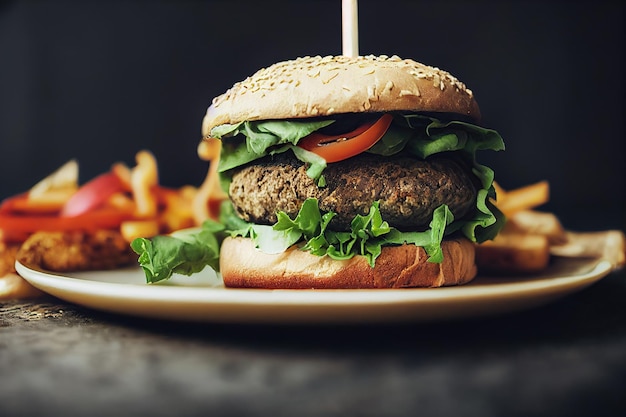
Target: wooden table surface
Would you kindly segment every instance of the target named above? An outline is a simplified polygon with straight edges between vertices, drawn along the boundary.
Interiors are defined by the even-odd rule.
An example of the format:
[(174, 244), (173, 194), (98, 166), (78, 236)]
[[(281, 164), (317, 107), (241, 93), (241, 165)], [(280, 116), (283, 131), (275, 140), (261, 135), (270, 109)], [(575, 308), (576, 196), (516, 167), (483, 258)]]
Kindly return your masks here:
[(440, 416), (527, 416), (626, 415), (626, 270), (616, 271), (590, 287), (544, 307), (500, 316), (447, 322), (397, 325), (301, 326), (206, 324), (158, 321), (104, 313), (73, 305), (52, 297), (2, 302), (0, 311), (0, 416), (241, 416), (350, 416), (354, 415), (391, 416), (435, 415)]

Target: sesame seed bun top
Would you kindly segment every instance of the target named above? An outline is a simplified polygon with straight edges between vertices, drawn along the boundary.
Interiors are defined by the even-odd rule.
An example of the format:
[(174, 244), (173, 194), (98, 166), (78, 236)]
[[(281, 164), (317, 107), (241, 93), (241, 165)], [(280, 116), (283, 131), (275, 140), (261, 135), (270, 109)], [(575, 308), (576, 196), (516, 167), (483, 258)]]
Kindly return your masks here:
[(471, 90), (448, 72), (397, 56), (369, 56), (354, 57), (341, 56), (313, 57), (304, 57), (276, 63), (235, 84), (227, 91), (214, 99), (203, 120), (202, 131), (203, 136), (210, 136), (211, 129), (216, 126), (256, 120), (306, 118), (348, 113), (399, 111), (456, 113), (474, 121), (480, 121), (480, 110)]

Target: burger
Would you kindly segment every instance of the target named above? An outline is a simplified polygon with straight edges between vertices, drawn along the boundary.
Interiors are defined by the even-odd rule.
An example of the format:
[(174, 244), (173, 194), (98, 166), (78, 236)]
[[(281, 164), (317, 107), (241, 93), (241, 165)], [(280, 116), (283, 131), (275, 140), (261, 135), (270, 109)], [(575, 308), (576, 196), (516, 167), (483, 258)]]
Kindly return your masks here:
[(374, 288), (437, 287), (469, 283), (476, 275), (475, 244), (495, 238), (505, 219), (492, 203), (495, 198), (494, 171), (478, 162), (478, 150), (504, 150), (504, 143), (498, 132), (480, 126), (480, 109), (471, 90), (447, 71), (395, 56), (317, 56), (279, 62), (258, 71), (214, 99), (203, 120), (202, 133), (205, 141), (221, 140), (221, 151), (217, 170), (228, 199), (220, 215), (228, 234), (221, 244), (219, 267), (226, 287), (281, 288)]

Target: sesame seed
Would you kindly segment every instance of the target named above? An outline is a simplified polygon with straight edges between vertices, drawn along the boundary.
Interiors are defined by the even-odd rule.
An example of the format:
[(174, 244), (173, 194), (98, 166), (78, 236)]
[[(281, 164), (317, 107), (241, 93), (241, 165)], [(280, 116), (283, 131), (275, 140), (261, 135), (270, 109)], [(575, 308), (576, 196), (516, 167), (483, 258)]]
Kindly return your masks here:
[(328, 73), (327, 71), (322, 78), (322, 82), (323, 84), (327, 84), (333, 79), (338, 76), (338, 72)]
[(438, 73), (435, 73), (433, 79), (433, 87), (438, 87), (440, 83), (440, 77)]
[(411, 96), (415, 96), (419, 97), (420, 95), (419, 91), (416, 87), (414, 91), (404, 89), (400, 91), (399, 96), (400, 97)]
[(312, 77), (310, 78), (315, 78), (319, 76), (320, 74), (320, 69), (318, 68), (313, 68), (307, 72), (307, 76)]
[(383, 91), (383, 93), (390, 93), (391, 91), (394, 87), (394, 83), (390, 80), (385, 84)]

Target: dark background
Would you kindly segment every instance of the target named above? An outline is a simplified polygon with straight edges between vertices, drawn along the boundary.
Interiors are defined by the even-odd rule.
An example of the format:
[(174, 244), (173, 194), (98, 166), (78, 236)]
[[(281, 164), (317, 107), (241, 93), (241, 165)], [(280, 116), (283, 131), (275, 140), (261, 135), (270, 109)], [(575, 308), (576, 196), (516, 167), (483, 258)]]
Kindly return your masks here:
[[(25, 190), (71, 158), (79, 159), (82, 183), (109, 168), (116, 160), (134, 164), (134, 154), (141, 149), (151, 149), (158, 161), (163, 185), (199, 185), (206, 172), (206, 164), (195, 157), (202, 117), (211, 99), (261, 67), (296, 56), (341, 54), (341, 0), (307, 1), (223, 1), (18, 1), (0, 2), (0, 199)], [(544, 209), (555, 211), (569, 229), (626, 228), (624, 122), (624, 4), (620, 1), (439, 1), (359, 1), (360, 54), (394, 54), (446, 69), (466, 83), (475, 93), (482, 110), (484, 124), (501, 132), (508, 147), (504, 153), (483, 153), (481, 161), (493, 167), (502, 186), (510, 188), (545, 179), (552, 185), (551, 201)]]

